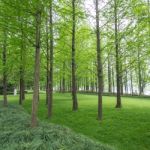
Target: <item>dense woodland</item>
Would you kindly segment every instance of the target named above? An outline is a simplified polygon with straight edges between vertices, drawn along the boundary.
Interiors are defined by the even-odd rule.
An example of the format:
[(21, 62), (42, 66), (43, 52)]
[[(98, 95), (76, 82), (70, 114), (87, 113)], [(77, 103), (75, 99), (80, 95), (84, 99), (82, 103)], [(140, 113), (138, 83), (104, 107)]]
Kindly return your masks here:
[(0, 0), (0, 52), (1, 56), (0, 67), (0, 85), (4, 98), (4, 106), (10, 103), (6, 95), (10, 92), (8, 87), (11, 86), (18, 89), (20, 97), (18, 101), (21, 106), (25, 98), (25, 93), (29, 90), (33, 90), (32, 111), (32, 127), (37, 125), (37, 115), (39, 96), (39, 90), (46, 91), (46, 97), (45, 101), (47, 109), (47, 116), (50, 118), (53, 114), (53, 92), (68, 92), (72, 93), (72, 110), (77, 111), (79, 107), (77, 93), (80, 92), (86, 92), (98, 94), (98, 110), (97, 112), (98, 120), (102, 120), (103, 116), (102, 97), (103, 94), (116, 95), (116, 108), (122, 108), (121, 99), (122, 95), (144, 95), (150, 83), (150, 4), (149, 0), (66, 0)]

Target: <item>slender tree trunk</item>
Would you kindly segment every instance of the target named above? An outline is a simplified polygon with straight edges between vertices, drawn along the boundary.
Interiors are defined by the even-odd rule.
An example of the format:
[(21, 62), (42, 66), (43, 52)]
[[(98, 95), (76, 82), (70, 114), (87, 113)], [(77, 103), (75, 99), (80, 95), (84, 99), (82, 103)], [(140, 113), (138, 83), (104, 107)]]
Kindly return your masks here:
[(118, 25), (117, 10), (117, 2), (118, 1), (114, 0), (114, 4), (115, 4), (114, 8), (115, 22), (115, 43), (116, 57), (116, 73), (117, 87), (117, 101), (116, 108), (121, 108), (121, 88), (120, 73), (121, 73), (120, 70), (120, 60), (119, 51), (119, 47), (118, 32)]
[(114, 69), (112, 67), (112, 83), (113, 89), (113, 93), (115, 93), (115, 79), (114, 79), (115, 77), (114, 73)]
[(25, 92), (25, 87), (24, 74), (24, 68), (23, 64), (24, 66), (24, 61), (23, 56), (24, 58), (23, 53), (24, 49), (23, 42), (21, 47), (21, 51), (20, 62), (21, 60), (20, 65), (20, 89), (19, 100), (19, 104), (22, 105), (22, 103), (25, 98), (25, 93), (24, 90)]
[(142, 95), (142, 80), (141, 71), (141, 67), (140, 56), (140, 52), (138, 47), (138, 78), (139, 84), (138, 82), (139, 88), (139, 95)]
[(46, 67), (47, 71), (47, 76), (46, 80), (47, 78), (46, 87), (46, 105), (48, 105), (48, 101), (50, 96), (49, 95), (49, 90), (50, 92), (49, 87), (50, 78), (49, 75), (50, 75), (49, 70), (50, 66), (50, 62), (49, 58), (50, 58), (49, 43), (49, 35), (48, 31), (49, 33), (48, 26), (49, 28), (48, 23), (48, 16), (46, 19), (46, 51), (47, 55), (46, 53), (46, 58), (47, 64), (46, 65), (47, 69)]
[(86, 92), (89, 92), (89, 84), (88, 77), (85, 78), (86, 86)]
[(54, 48), (53, 44), (54, 46), (53, 37), (53, 2), (54, 1), (50, 0), (50, 73), (49, 78), (50, 76), (49, 89), (49, 95), (50, 93), (49, 97), (50, 95), (48, 102), (48, 117), (49, 119), (52, 115), (52, 111), (53, 97), (53, 52)]
[[(147, 0), (148, 8), (148, 19), (149, 17), (148, 21), (148, 25), (149, 33), (149, 37), (148, 38), (150, 42), (150, 0)], [(149, 49), (150, 49), (150, 48), (149, 47)]]
[(66, 90), (65, 79), (65, 60), (63, 63), (63, 72), (62, 85), (62, 91), (64, 94)]
[(73, 105), (72, 109), (73, 111), (77, 111), (78, 109), (77, 93), (76, 77), (76, 63), (75, 59), (76, 55), (75, 42), (75, 38), (76, 28), (75, 30), (76, 26), (76, 16), (75, 18), (76, 13), (75, 9), (76, 5), (75, 7), (76, 0), (72, 0), (72, 95)]
[(19, 86), (20, 90), (19, 88), (20, 91), (19, 96), (19, 104), (22, 105), (22, 103), (25, 98), (25, 83), (24, 76), (25, 68), (24, 70), (25, 66), (25, 40), (23, 28), (23, 21), (21, 17), (20, 16), (20, 10), (18, 10), (18, 20), (20, 23), (21, 40), (20, 51), (20, 79), (19, 83), (20, 82)]
[(84, 92), (86, 92), (86, 78), (84, 78)]
[[(124, 87), (124, 82), (123, 82), (123, 70), (122, 70), (122, 65), (120, 60), (120, 54), (119, 54), (120, 52), (118, 53), (119, 54), (119, 78), (120, 78), (120, 91), (122, 96), (124, 94), (123, 87)], [(119, 47), (119, 46), (118, 46)], [(118, 49), (119, 49), (119, 48)]]
[(20, 89), (19, 100), (19, 104), (22, 105), (22, 103), (25, 98), (25, 94), (24, 89), (25, 91), (24, 83), (24, 79), (23, 75), (24, 77), (22, 70), (22, 68), (20, 68)]
[(60, 74), (59, 86), (59, 91), (61, 94), (62, 90), (62, 83), (61, 76)]
[(91, 79), (91, 91), (93, 94), (94, 90), (94, 80), (93, 82), (94, 78), (93, 76)]
[(125, 74), (125, 93), (128, 94), (128, 74), (127, 69), (126, 67)]
[(111, 67), (110, 60), (110, 56), (108, 56), (108, 92), (111, 93), (112, 93), (112, 87), (111, 74)]
[(133, 77), (131, 69), (130, 71), (130, 80), (131, 88), (130, 86), (131, 95), (133, 95)]
[(6, 49), (7, 45), (7, 42), (6, 44), (7, 40), (7, 34), (8, 33), (4, 32), (4, 36), (3, 51), (3, 96), (4, 98), (3, 105), (6, 107), (8, 103), (7, 100), (7, 72), (6, 69), (7, 71), (6, 67), (7, 55), (7, 47)]
[(62, 82), (62, 90), (64, 94), (66, 90), (65, 83), (65, 77), (63, 77)]
[(103, 85), (103, 75), (102, 60), (102, 54), (100, 36), (100, 29), (99, 20), (100, 22), (99, 15), (99, 0), (96, 0), (96, 4), (95, 2), (96, 8), (96, 29), (97, 45), (97, 70), (98, 86), (98, 120), (102, 120), (102, 101)]
[(36, 127), (37, 125), (37, 114), (38, 106), (39, 90), (39, 84), (40, 68), (40, 33), (41, 17), (41, 12), (39, 11), (38, 10), (35, 17), (36, 25), (36, 44), (35, 59), (34, 77), (34, 88), (33, 93), (32, 108), (32, 114), (31, 118), (32, 116), (31, 125), (32, 127)]

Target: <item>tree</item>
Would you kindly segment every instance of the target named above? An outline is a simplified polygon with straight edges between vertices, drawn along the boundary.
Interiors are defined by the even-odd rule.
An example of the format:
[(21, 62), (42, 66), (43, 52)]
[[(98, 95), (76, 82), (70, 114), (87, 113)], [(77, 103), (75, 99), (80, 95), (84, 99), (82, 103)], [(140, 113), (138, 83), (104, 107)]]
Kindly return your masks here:
[(53, 39), (53, 11), (52, 13), (53, 9), (53, 1), (51, 0), (50, 3), (50, 65), (49, 80), (49, 86), (48, 90), (49, 88), (48, 92), (49, 90), (48, 94), (51, 94), (47, 97), (49, 98), (48, 101), (48, 117), (50, 118), (52, 114), (52, 109), (53, 95), (53, 42), (54, 44)]
[(34, 86), (33, 93), (32, 108), (32, 113), (31, 117), (32, 115), (31, 126), (33, 127), (37, 126), (37, 113), (38, 107), (39, 91), (39, 84), (40, 68), (40, 38), (41, 34), (40, 36), (41, 20), (41, 10), (39, 9), (37, 9), (35, 16), (36, 32), (36, 42), (35, 47), (36, 45), (35, 49), (36, 47), (35, 52), (35, 61), (34, 76)]
[(116, 74), (117, 88), (117, 101), (116, 108), (121, 108), (121, 80), (120, 82), (121, 77), (120, 64), (120, 60), (119, 47), (118, 32), (118, 24), (117, 11), (118, 7), (117, 9), (117, 0), (114, 0), (114, 10), (115, 24), (115, 43), (116, 57), (115, 55), (116, 59)]
[(76, 28), (76, 5), (75, 7), (76, 3), (76, 0), (72, 0), (72, 91), (73, 107), (73, 111), (76, 111), (78, 108), (77, 93), (76, 77), (76, 63), (75, 59), (76, 55), (75, 40)]
[(7, 33), (4, 29), (4, 34), (3, 49), (2, 57), (3, 65), (3, 91), (4, 103), (3, 103), (6, 108), (7, 104), (7, 70), (6, 66), (7, 56)]
[(95, 6), (96, 10), (96, 29), (97, 45), (97, 70), (98, 86), (98, 120), (102, 120), (102, 101), (103, 85), (103, 73), (102, 58), (102, 52), (101, 47), (100, 34), (99, 15), (99, 2), (100, 1), (96, 0)]

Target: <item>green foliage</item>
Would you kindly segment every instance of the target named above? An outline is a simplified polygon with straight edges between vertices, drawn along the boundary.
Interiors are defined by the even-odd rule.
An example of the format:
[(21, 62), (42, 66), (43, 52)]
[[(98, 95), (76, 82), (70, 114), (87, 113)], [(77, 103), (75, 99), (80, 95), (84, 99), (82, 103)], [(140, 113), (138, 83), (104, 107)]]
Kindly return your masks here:
[(78, 150), (109, 150), (113, 149), (96, 142), (95, 142), (81, 135), (75, 133), (69, 129), (65, 127), (53, 124), (43, 123), (45, 122), (39, 122), (39, 126), (36, 128), (31, 128), (30, 125), (30, 116), (26, 113), (24, 111), (21, 107), (17, 107), (13, 105), (11, 105), (7, 108), (0, 108), (0, 145), (1, 145), (0, 149), (3, 150)]

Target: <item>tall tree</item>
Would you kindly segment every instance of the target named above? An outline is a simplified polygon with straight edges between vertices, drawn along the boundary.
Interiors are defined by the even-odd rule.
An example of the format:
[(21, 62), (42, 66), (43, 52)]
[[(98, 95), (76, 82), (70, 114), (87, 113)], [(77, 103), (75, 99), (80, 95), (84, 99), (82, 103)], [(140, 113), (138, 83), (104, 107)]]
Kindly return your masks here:
[(53, 37), (53, 2), (54, 1), (50, 0), (50, 70), (49, 74), (50, 72), (49, 77), (49, 88), (48, 88), (49, 90), (48, 95), (49, 93), (48, 99), (49, 97), (48, 102), (48, 115), (49, 119), (52, 115), (52, 111), (53, 97), (53, 51), (54, 47), (53, 44), (54, 46)]
[(73, 107), (73, 111), (76, 111), (78, 108), (77, 93), (76, 77), (76, 60), (75, 62), (76, 53), (75, 42), (76, 44), (75, 40), (76, 28), (76, 0), (72, 0), (72, 91)]
[(37, 126), (37, 113), (38, 107), (39, 91), (39, 84), (40, 68), (40, 38), (41, 34), (40, 36), (41, 20), (41, 10), (39, 9), (37, 9), (35, 16), (36, 32), (36, 42), (35, 47), (36, 45), (35, 54), (35, 61), (34, 76), (34, 89), (33, 93), (32, 108), (32, 115), (31, 126), (33, 127)]
[(25, 71), (24, 66), (25, 66), (24, 62), (25, 63), (24, 59), (25, 55), (25, 43), (24, 45), (25, 40), (23, 28), (23, 21), (21, 18), (20, 22), (21, 20), (20, 30), (21, 28), (21, 40), (20, 55), (20, 87), (19, 102), (20, 106), (21, 105), (23, 100), (25, 99), (25, 81), (24, 77)]
[(3, 103), (6, 108), (8, 102), (7, 101), (7, 70), (6, 66), (7, 56), (7, 33), (8, 32), (4, 31), (4, 35), (3, 48), (2, 58), (3, 64), (3, 91), (4, 103)]
[(120, 69), (120, 58), (119, 49), (119, 45), (118, 30), (118, 21), (117, 8), (118, 10), (117, 5), (117, 0), (114, 0), (114, 11), (115, 25), (115, 45), (116, 57), (115, 55), (116, 59), (116, 75), (117, 89), (117, 101), (116, 108), (121, 108), (121, 85), (120, 76), (121, 78), (120, 72), (121, 74)]
[(103, 72), (102, 59), (102, 55), (101, 42), (100, 31), (100, 27), (99, 20), (100, 22), (99, 15), (99, 0), (96, 0), (95, 4), (96, 12), (96, 29), (97, 45), (97, 70), (98, 86), (98, 120), (102, 120), (102, 101), (103, 85)]
[(110, 55), (108, 55), (108, 92), (111, 93), (112, 93), (112, 81), (111, 72), (111, 68)]
[(48, 22), (49, 24), (48, 19), (49, 21), (48, 16), (46, 16), (46, 64), (47, 62), (46, 67), (47, 78), (46, 81), (46, 105), (48, 105), (49, 95), (50, 95), (49, 92), (49, 80), (50, 80), (49, 76), (50, 72), (49, 74), (50, 64), (49, 66), (50, 63), (50, 59), (49, 61), (50, 56), (48, 55), (50, 55), (49, 50), (50, 49), (49, 46), (49, 27)]

